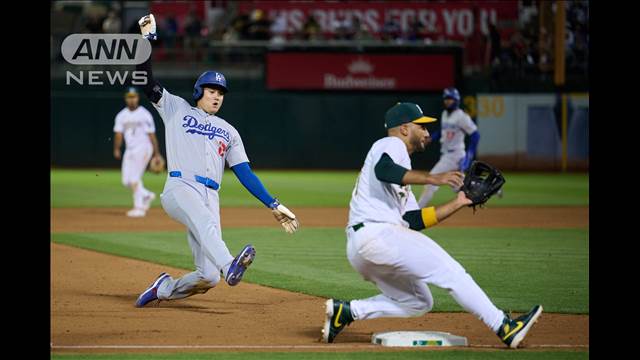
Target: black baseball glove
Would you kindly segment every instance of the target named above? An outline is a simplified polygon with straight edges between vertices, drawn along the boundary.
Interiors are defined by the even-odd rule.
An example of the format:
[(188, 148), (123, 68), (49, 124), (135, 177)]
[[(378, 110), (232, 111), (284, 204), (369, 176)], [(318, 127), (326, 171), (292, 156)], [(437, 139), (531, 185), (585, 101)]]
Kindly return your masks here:
[(497, 193), (506, 181), (500, 171), (488, 164), (480, 161), (474, 161), (466, 172), (462, 188), (460, 189), (466, 194), (464, 195), (473, 202), (469, 206), (474, 208), (475, 211), (476, 206), (481, 206), (488, 201), (490, 197)]

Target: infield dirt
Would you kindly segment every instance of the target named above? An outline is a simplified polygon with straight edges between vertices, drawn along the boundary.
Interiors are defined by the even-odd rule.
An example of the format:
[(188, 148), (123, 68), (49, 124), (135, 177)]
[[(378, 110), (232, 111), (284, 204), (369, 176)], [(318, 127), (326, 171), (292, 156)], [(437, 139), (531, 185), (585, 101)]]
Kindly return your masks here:
[[(324, 317), (324, 299), (312, 296), (246, 283), (231, 288), (222, 282), (207, 294), (139, 309), (133, 306), (138, 294), (161, 272), (166, 271), (177, 277), (188, 271), (51, 243), (51, 339), (53, 351), (72, 351), (97, 352), (96, 346), (114, 345), (122, 347), (136, 345), (157, 346), (176, 345), (193, 347), (198, 346), (220, 346), (217, 350), (236, 351), (273, 351), (280, 350), (319, 351), (386, 350), (369, 343), (373, 332), (395, 330), (433, 330), (449, 332), (467, 337), (472, 346), (504, 348), (498, 338), (475, 317), (465, 313), (429, 313), (418, 318), (400, 319), (378, 319), (353, 323), (332, 345), (318, 342)], [(103, 209), (52, 209), (51, 222), (52, 232), (80, 232), (185, 230), (183, 226), (166, 217), (161, 209), (153, 209), (145, 219), (129, 219), (122, 215), (126, 209)], [(588, 208), (560, 208), (496, 208), (489, 212), (472, 214), (470, 209), (442, 224), (449, 226), (521, 226), (525, 223), (544, 223), (546, 227), (588, 227)], [(589, 347), (589, 315), (544, 314), (524, 342), (530, 349), (539, 347), (576, 348)], [(268, 211), (262, 209), (226, 208), (222, 210), (222, 226), (278, 226)], [(344, 226), (346, 209), (309, 208), (295, 210), (308, 226)], [(88, 346), (92, 348), (58, 348), (61, 346)]]
[[(589, 207), (498, 207), (489, 209), (478, 209), (475, 214), (471, 208), (462, 209), (455, 215), (439, 224), (438, 227), (466, 227), (557, 228), (567, 228), (588, 227)], [(130, 209), (122, 208), (53, 208), (51, 212), (51, 232), (108, 232), (119, 231), (123, 232), (174, 231), (184, 231), (185, 227), (167, 216), (162, 208), (152, 208), (144, 218), (129, 218), (123, 215)], [(276, 227), (281, 226), (274, 219), (270, 212), (263, 208), (221, 208), (222, 227)], [(292, 208), (304, 227), (345, 227), (348, 216), (348, 208), (333, 208), (304, 207)]]

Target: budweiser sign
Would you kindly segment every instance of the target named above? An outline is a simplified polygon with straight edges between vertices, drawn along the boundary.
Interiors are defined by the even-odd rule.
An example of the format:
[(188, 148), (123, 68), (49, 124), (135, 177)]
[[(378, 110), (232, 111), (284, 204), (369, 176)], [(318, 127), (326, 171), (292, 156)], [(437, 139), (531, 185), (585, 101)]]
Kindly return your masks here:
[(448, 54), (365, 54), (307, 53), (268, 53), (267, 58), (267, 88), (272, 89), (315, 90), (323, 89), (358, 90), (439, 90), (445, 87), (455, 85), (455, 62), (454, 55)]
[(346, 76), (342, 76), (331, 73), (324, 73), (324, 89), (396, 89), (396, 79), (393, 77), (377, 77), (373, 74), (374, 66), (372, 63), (361, 57), (360, 57), (347, 65), (348, 73)]

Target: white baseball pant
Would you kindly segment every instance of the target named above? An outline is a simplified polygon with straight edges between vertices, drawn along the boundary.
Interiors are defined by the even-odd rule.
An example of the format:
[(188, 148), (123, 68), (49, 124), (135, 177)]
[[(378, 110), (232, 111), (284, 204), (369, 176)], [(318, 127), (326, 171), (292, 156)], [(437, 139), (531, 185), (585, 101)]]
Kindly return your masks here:
[(229, 267), (234, 258), (230, 253), (221, 235), (218, 192), (203, 185), (188, 182), (178, 178), (168, 178), (161, 199), (162, 206), (170, 217), (188, 227), (187, 237), (193, 256), (196, 270), (180, 278), (165, 280), (158, 289), (158, 298), (162, 300), (179, 299), (206, 292), (217, 285), (221, 278), (221, 273), (225, 277)]
[(410, 317), (419, 316), (433, 309), (434, 300), (427, 284), (431, 284), (447, 290), (457, 303), (467, 311), (475, 315), (495, 332), (500, 328), (505, 314), (495, 306), (462, 266), (434, 241), (420, 232), (396, 225), (377, 223), (367, 223), (356, 232), (350, 226), (347, 230), (347, 257), (353, 268), (361, 274), (365, 280), (373, 282), (382, 293), (369, 298), (351, 301), (351, 310), (355, 320), (359, 320), (383, 317)]
[(144, 173), (153, 153), (153, 149), (150, 143), (147, 145), (141, 145), (132, 149), (127, 148), (123, 155), (121, 167), (122, 177), (122, 184), (127, 187), (130, 187), (133, 191), (133, 196), (134, 208), (143, 208), (144, 204), (143, 198), (152, 193), (145, 188), (142, 179)]

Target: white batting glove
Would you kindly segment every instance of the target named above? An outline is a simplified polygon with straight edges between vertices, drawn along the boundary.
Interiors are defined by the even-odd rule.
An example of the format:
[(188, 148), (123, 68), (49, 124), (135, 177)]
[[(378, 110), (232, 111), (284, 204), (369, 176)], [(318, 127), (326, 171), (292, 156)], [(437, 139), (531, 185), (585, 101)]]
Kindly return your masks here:
[(152, 40), (157, 40), (156, 23), (153, 13), (148, 15), (144, 16), (138, 21), (142, 35), (145, 39)]
[(270, 206), (273, 214), (277, 221), (279, 221), (287, 233), (291, 234), (297, 231), (299, 224), (298, 220), (296, 218), (295, 214), (283, 205), (277, 200)]

